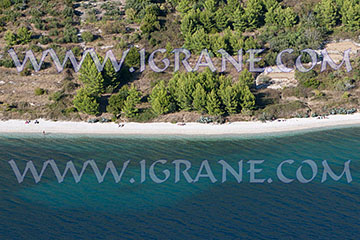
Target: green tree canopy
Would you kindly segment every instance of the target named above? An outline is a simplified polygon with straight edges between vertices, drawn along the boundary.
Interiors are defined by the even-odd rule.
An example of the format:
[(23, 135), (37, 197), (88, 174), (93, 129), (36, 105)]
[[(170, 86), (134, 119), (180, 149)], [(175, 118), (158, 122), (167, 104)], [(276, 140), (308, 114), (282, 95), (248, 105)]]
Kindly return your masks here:
[(360, 29), (360, 5), (359, 1), (355, 0), (344, 0), (342, 6), (341, 10), (342, 18), (341, 20), (343, 25), (348, 29), (346, 30), (355, 31), (356, 31)]
[(329, 30), (335, 26), (340, 17), (339, 13), (339, 9), (335, 0), (323, 0), (317, 4), (315, 10), (316, 11), (319, 22)]
[(30, 30), (25, 27), (20, 27), (17, 31), (17, 42), (20, 44), (25, 44), (30, 42), (31, 41), (32, 33)]
[(136, 116), (139, 110), (136, 107), (136, 106), (140, 101), (141, 97), (141, 93), (136, 89), (135, 85), (132, 85), (130, 89), (129, 88), (129, 93), (125, 101), (124, 102), (123, 111), (126, 117), (131, 118)]
[(205, 90), (200, 83), (197, 83), (195, 91), (194, 91), (192, 96), (193, 100), (192, 104), (192, 108), (197, 111), (200, 112), (206, 111), (206, 105), (207, 95)]
[(113, 94), (109, 99), (109, 103), (106, 109), (109, 112), (114, 114), (115, 116), (120, 114), (121, 113), (124, 106), (124, 103), (127, 98), (129, 95), (129, 90), (127, 86), (125, 84), (125, 86), (121, 88), (119, 92), (117, 94)]
[(223, 112), (221, 109), (221, 103), (214, 89), (209, 93), (208, 92), (207, 99), (207, 103), (206, 108), (209, 114), (212, 115), (218, 116), (223, 114)]
[(95, 96), (98, 96), (104, 92), (104, 82), (103, 73), (98, 71), (98, 70), (90, 55), (88, 54), (85, 58), (85, 59), (80, 70), (80, 74), (79, 79), (80, 79), (91, 94)]
[(164, 81), (160, 81), (153, 89), (151, 94), (150, 97), (150, 101), (152, 108), (153, 112), (157, 114), (165, 114), (170, 112), (171, 110), (171, 104), (172, 106), (171, 98), (169, 95)]
[(73, 101), (73, 103), (75, 107), (78, 111), (92, 115), (98, 115), (100, 106), (98, 102), (97, 97), (91, 94), (91, 93), (92, 92), (85, 88), (81, 88), (81, 89), (77, 91), (77, 93)]

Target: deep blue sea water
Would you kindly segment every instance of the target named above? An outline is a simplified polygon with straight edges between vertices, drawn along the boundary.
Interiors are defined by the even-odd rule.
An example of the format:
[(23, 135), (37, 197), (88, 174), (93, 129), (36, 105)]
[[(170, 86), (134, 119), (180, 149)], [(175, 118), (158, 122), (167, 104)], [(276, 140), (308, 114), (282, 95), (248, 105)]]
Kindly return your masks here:
[[(360, 234), (360, 127), (347, 128), (273, 136), (239, 137), (234, 136), (212, 137), (137, 137), (46, 135), (0, 135), (0, 239), (358, 239)], [(120, 171), (124, 162), (130, 160), (129, 166), (125, 171), (120, 183), (115, 183), (109, 171), (103, 182), (99, 184), (91, 168), (87, 168), (80, 182), (76, 184), (70, 172), (60, 184), (51, 169), (47, 168), (40, 182), (36, 184), (29, 171), (23, 181), (19, 184), (8, 161), (14, 160), (22, 173), (27, 162), (32, 161), (40, 173), (43, 162), (53, 158), (62, 172), (68, 161), (72, 161), (80, 172), (83, 163), (88, 160), (94, 160), (102, 172), (108, 161), (112, 161)], [(205, 176), (195, 183), (188, 183), (182, 175), (178, 183), (174, 182), (175, 169), (172, 161), (180, 159), (187, 160), (192, 164), (189, 174), (194, 179), (203, 160), (207, 160), (218, 182), (213, 183)], [(344, 177), (339, 181), (331, 180), (321, 183), (322, 160), (326, 160), (337, 175), (342, 172), (345, 162), (351, 160), (350, 167), (353, 181), (349, 184)], [(306, 184), (299, 183), (296, 179), (296, 172), (303, 160), (312, 159), (320, 169), (314, 180)], [(223, 160), (236, 169), (239, 161), (243, 159), (243, 179), (240, 184), (230, 174), (224, 184), (221, 180), (222, 168), (218, 160)], [(162, 170), (168, 169), (171, 175), (166, 182), (157, 185), (149, 177), (149, 166), (159, 159), (167, 160), (167, 164), (155, 168), (159, 178), (163, 178)], [(250, 183), (248, 160), (265, 160), (262, 164), (255, 167), (264, 169), (255, 177), (267, 179), (271, 178), (274, 182)], [(282, 183), (277, 177), (276, 170), (281, 161), (293, 159), (293, 164), (284, 165), (284, 175), (295, 180), (289, 184)], [(146, 159), (146, 182), (140, 183), (141, 168), (139, 163)], [(311, 167), (303, 165), (304, 178), (311, 178)]]

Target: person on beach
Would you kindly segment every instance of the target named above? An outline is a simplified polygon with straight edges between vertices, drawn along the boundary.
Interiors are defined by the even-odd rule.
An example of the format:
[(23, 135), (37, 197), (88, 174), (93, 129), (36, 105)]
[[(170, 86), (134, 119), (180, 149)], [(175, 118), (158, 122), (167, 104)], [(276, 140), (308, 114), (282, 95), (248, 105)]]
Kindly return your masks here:
[(45, 129), (42, 133), (44, 135), (46, 135)]

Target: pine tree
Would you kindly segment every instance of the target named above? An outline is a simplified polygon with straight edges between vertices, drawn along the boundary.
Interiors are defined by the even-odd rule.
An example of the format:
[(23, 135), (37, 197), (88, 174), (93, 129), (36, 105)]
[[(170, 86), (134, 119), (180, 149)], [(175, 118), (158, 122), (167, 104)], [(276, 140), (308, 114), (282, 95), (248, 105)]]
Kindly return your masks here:
[(174, 48), (173, 48), (171, 43), (169, 42), (168, 41), (165, 48), (166, 50), (166, 56), (169, 57), (170, 56), (172, 51), (173, 51)]
[(8, 46), (12, 46), (16, 44), (17, 44), (17, 38), (15, 34), (9, 30), (5, 32), (4, 38), (6, 42), (6, 43)]
[(17, 34), (17, 40), (19, 44), (25, 44), (30, 42), (31, 41), (32, 33), (32, 32), (25, 27), (20, 27), (18, 30), (16, 36)]
[(129, 90), (127, 86), (125, 84), (125, 86), (121, 88), (119, 92), (117, 94), (113, 94), (109, 99), (109, 103), (106, 109), (108, 113), (109, 112), (112, 113), (116, 116), (120, 114), (123, 108), (125, 100), (126, 100), (129, 95)]
[(232, 16), (234, 12), (234, 8), (235, 10), (237, 9), (241, 7), (242, 7), (240, 3), (242, 2), (238, 0), (227, 0), (227, 3), (224, 8), (225, 14), (226, 14), (228, 18), (232, 19)]
[(192, 9), (187, 14), (182, 17), (180, 29), (184, 36), (193, 34), (200, 26), (201, 29), (201, 24), (199, 18), (199, 12), (195, 11), (196, 10)]
[(218, 93), (224, 106), (225, 106), (225, 111), (229, 114), (233, 114), (237, 112), (238, 107), (240, 99), (237, 98), (238, 95), (235, 87), (232, 86), (232, 81), (231, 77), (226, 77), (222, 75), (222, 76), (219, 77), (219, 82), (221, 82)]
[(206, 10), (199, 13), (199, 19), (201, 23), (206, 31), (206, 33), (216, 33), (216, 27), (214, 20), (213, 21), (214, 12), (211, 12)]
[(149, 13), (147, 13), (142, 20), (141, 27), (140, 25), (140, 30), (144, 33), (148, 34), (156, 30), (159, 30), (160, 28), (160, 21), (159, 23), (158, 18), (155, 14)]
[(295, 25), (296, 23), (296, 19), (297, 17), (295, 13), (292, 8), (288, 7), (289, 8), (281, 9), (280, 13), (278, 17), (278, 21), (282, 27), (291, 27)]
[(131, 47), (125, 59), (125, 65), (130, 68), (133, 67), (139, 67), (140, 63), (140, 54), (137, 48), (135, 47)]
[(140, 97), (141, 95), (139, 91), (138, 92), (136, 88), (133, 84), (129, 90), (129, 94), (124, 102), (123, 111), (126, 117), (130, 118), (136, 116), (139, 110), (136, 107), (136, 106), (140, 101), (141, 98)]
[(248, 86), (240, 82), (236, 84), (235, 88), (238, 94), (238, 98), (241, 100), (240, 105), (243, 111), (244, 110), (251, 110), (254, 108), (255, 104), (255, 97)]
[(154, 87), (150, 96), (150, 101), (152, 108), (153, 112), (157, 114), (165, 114), (170, 112), (171, 110), (171, 103), (172, 105), (171, 99), (166, 88), (164, 81), (161, 81)]
[(97, 68), (90, 55), (88, 54), (85, 59), (80, 70), (80, 74), (79, 78), (83, 83), (88, 90), (92, 95), (97, 96), (103, 93), (104, 91), (104, 79), (101, 71), (100, 73)]
[(250, 30), (256, 29), (258, 27), (262, 25), (263, 9), (262, 1), (260, 0), (248, 0), (246, 3), (245, 13), (247, 24), (247, 28)]
[(356, 31), (360, 29), (360, 4), (356, 1), (358, 0), (344, 0), (341, 10), (342, 18), (342, 23), (348, 30), (352, 31)]
[(110, 60), (108, 60), (105, 65), (102, 74), (103, 72), (104, 83), (104, 87), (112, 86), (114, 88), (118, 87), (118, 86), (120, 83), (120, 76), (119, 72), (115, 72), (115, 70)]
[(193, 50), (197, 53), (201, 52), (204, 49), (210, 49), (210, 45), (209, 34), (208, 35), (202, 27), (201, 29), (197, 30), (193, 35), (189, 34), (186, 36), (185, 37), (185, 48), (189, 50)]
[(238, 32), (233, 33), (235, 34), (228, 35), (230, 36), (229, 41), (231, 49), (231, 51), (229, 51), (229, 55), (231, 52), (233, 55), (238, 53), (239, 50), (244, 48), (244, 37)]
[(252, 74), (246, 69), (244, 69), (239, 75), (239, 81), (240, 83), (245, 85), (249, 87), (249, 88), (253, 86), (254, 82), (254, 78)]
[(218, 89), (219, 85), (219, 82), (216, 75), (208, 69), (207, 68), (204, 72), (199, 74), (199, 76), (203, 78), (203, 85), (206, 91), (209, 92), (210, 92), (215, 89)]
[(328, 30), (335, 26), (339, 18), (338, 8), (335, 0), (323, 0), (316, 6), (315, 10), (317, 14), (317, 17), (321, 25), (325, 26)]
[(131, 9), (131, 8), (135, 10), (137, 14), (137, 16), (141, 18), (145, 13), (145, 10), (147, 6), (151, 5), (151, 0), (127, 0), (126, 2), (125, 9)]
[(238, 104), (237, 94), (235, 90), (232, 86), (221, 86), (220, 89), (220, 96), (223, 103), (225, 107), (226, 112), (229, 114), (233, 114), (237, 112)]
[(207, 98), (206, 92), (200, 83), (197, 83), (195, 91), (193, 93), (193, 104), (192, 102), (193, 109), (199, 112), (202, 112), (207, 109), (205, 107), (206, 105), (206, 96)]
[(92, 95), (91, 91), (85, 88), (80, 88), (82, 89), (78, 90), (76, 95), (73, 101), (73, 103), (75, 107), (78, 111), (83, 112), (87, 114), (94, 115), (98, 115), (100, 106), (99, 104), (96, 96)]
[(269, 12), (271, 8), (275, 8), (274, 9), (279, 6), (279, 4), (277, 0), (265, 0), (267, 1), (263, 1), (264, 6), (267, 12)]
[(204, 9), (204, 10), (209, 12), (214, 13), (216, 10), (216, 2), (213, 0), (205, 0), (204, 5), (203, 3)]
[(258, 44), (254, 37), (251, 36), (247, 38), (246, 39), (244, 42), (244, 50), (254, 49), (258, 49)]
[(197, 73), (189, 73), (181, 75), (177, 82), (177, 85), (175, 89), (174, 96), (179, 106), (182, 110), (189, 111), (192, 109), (193, 96), (192, 96), (196, 86), (197, 80)]
[(228, 49), (228, 46), (225, 41), (225, 38), (217, 34), (218, 35), (214, 35), (210, 36), (211, 48), (213, 53), (217, 56), (221, 56), (221, 54), (217, 52), (219, 51), (217, 50), (224, 49)]
[(273, 25), (277, 26), (278, 24), (277, 20), (276, 20), (278, 15), (278, 11), (279, 7), (281, 10), (281, 6), (276, 2), (276, 4), (269, 6), (268, 10), (265, 15), (265, 21), (266, 25), (272, 26)]
[(247, 17), (246, 17), (244, 9), (241, 6), (234, 11), (233, 18), (232, 16), (233, 22), (234, 30), (241, 32), (244, 32), (246, 29), (248, 25), (247, 24)]
[(221, 103), (214, 89), (209, 93), (208, 92), (207, 99), (207, 103), (206, 108), (208, 112), (208, 114), (218, 116), (223, 114), (223, 112), (221, 109)]
[(190, 0), (181, 0), (178, 4), (176, 8), (176, 10), (182, 14), (183, 15), (184, 15), (189, 12), (192, 8), (192, 1)]
[(214, 17), (214, 21), (216, 24), (217, 30), (220, 32), (225, 29), (228, 25), (229, 24), (229, 20), (223, 8), (219, 8), (215, 13)]

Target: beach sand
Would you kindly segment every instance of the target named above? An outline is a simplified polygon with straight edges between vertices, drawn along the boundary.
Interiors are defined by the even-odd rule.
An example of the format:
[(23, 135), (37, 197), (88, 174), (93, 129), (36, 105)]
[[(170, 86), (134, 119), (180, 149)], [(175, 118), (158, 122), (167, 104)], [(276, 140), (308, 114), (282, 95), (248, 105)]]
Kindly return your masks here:
[(307, 118), (298, 119), (296, 118), (278, 121), (266, 122), (235, 122), (228, 124), (219, 125), (213, 124), (187, 123), (183, 126), (170, 123), (125, 123), (124, 127), (120, 127), (116, 123), (96, 123), (51, 121), (39, 119), (39, 124), (34, 124), (34, 120), (29, 124), (25, 124), (25, 120), (16, 120), (0, 121), (0, 133), (43, 133), (44, 130), (46, 134), (52, 133), (73, 134), (109, 134), (124, 135), (128, 134), (141, 135), (236, 135), (257, 134), (270, 133), (287, 132), (320, 128), (333, 127), (360, 124), (360, 113), (349, 115), (330, 115), (327, 119)]

